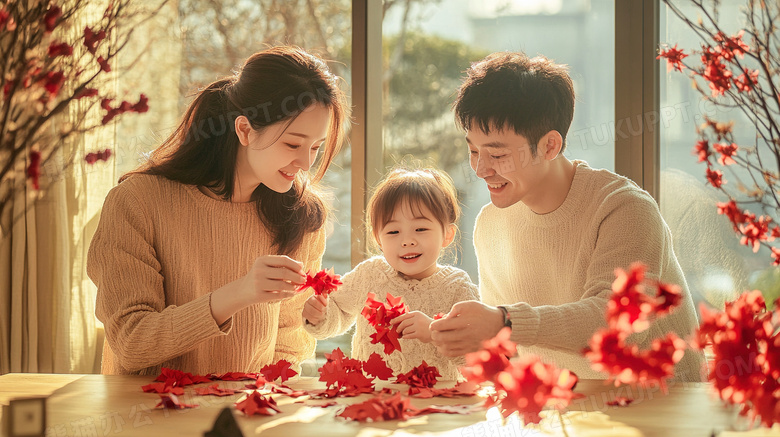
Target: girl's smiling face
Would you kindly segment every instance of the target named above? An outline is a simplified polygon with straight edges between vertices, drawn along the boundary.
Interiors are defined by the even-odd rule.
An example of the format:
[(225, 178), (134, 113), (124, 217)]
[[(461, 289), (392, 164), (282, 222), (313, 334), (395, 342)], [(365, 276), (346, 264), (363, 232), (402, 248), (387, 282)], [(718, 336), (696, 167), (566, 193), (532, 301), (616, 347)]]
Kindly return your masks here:
[(450, 224), (445, 227), (438, 221), (427, 207), (423, 205), (412, 205), (407, 201), (402, 201), (400, 207), (396, 208), (390, 220), (377, 232), (377, 240), (387, 262), (396, 270), (409, 279), (423, 279), (435, 273), (438, 269), (437, 263), (441, 250), (447, 246), (453, 241), (455, 234), (455, 224)]

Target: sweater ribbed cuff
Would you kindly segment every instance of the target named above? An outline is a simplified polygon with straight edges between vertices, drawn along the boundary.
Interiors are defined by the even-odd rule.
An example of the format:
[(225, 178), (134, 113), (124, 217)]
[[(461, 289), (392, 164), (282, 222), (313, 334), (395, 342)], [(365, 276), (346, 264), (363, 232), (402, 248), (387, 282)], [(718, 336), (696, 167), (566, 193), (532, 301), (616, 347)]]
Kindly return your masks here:
[(525, 303), (519, 303), (511, 306), (506, 306), (512, 322), (512, 331), (510, 340), (522, 346), (528, 347), (536, 344), (538, 336), (540, 320), (539, 316), (533, 307)]
[(322, 340), (330, 337), (329, 333), (330, 329), (328, 316), (319, 323), (320, 324), (314, 325), (308, 323), (305, 317), (302, 317), (302, 325), (305, 331), (309, 333), (313, 337), (318, 340)]
[(232, 317), (219, 326), (214, 319), (211, 310), (211, 294), (209, 293), (198, 298), (184, 305), (178, 307), (172, 316), (172, 326), (175, 327), (175, 331), (181, 333), (183, 337), (190, 338), (197, 342), (218, 335), (227, 335), (232, 328), (233, 322)]

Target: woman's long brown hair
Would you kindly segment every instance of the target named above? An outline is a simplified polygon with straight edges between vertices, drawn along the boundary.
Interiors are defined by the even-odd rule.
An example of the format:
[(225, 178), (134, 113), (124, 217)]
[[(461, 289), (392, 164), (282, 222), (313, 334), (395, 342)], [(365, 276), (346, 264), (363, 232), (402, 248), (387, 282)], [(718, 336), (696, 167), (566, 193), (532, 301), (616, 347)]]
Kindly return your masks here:
[[(146, 163), (121, 177), (120, 182), (135, 173), (157, 175), (186, 184), (207, 187), (224, 199), (229, 201), (234, 191), (237, 152), (240, 144), (234, 127), (236, 118), (242, 115), (248, 118), (253, 128), (259, 131), (277, 123), (288, 124), (304, 110), (313, 104), (321, 104), (330, 110), (331, 115), (324, 151), (313, 182), (321, 180), (344, 140), (345, 123), (349, 116), (344, 95), (338, 86), (338, 78), (331, 73), (323, 60), (296, 47), (280, 46), (256, 53), (247, 59), (239, 73), (213, 82), (200, 92), (189, 106), (176, 130), (153, 152)], [(250, 197), (256, 204), (258, 216), (273, 237), (273, 243), (279, 254), (291, 254), (300, 246), (306, 233), (321, 229), (327, 217), (327, 208), (323, 196), (310, 185), (307, 175), (300, 173), (287, 193), (276, 193), (261, 183)]]

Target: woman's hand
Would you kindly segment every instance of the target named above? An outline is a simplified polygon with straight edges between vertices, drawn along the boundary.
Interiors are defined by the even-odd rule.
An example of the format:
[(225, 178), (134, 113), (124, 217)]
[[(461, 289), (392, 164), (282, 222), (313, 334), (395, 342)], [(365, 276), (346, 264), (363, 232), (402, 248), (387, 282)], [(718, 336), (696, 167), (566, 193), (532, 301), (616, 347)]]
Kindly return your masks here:
[(304, 306), (302, 314), (305, 319), (312, 325), (317, 325), (325, 319), (326, 311), (327, 311), (328, 299), (327, 295), (313, 295), (308, 298)]
[(303, 264), (286, 256), (274, 255), (266, 255), (257, 258), (250, 270), (246, 275), (212, 292), (210, 301), (212, 315), (218, 325), (222, 324), (238, 311), (252, 304), (280, 301), (294, 296), (297, 288), (305, 282), (305, 274), (303, 270)]
[(429, 326), (433, 319), (419, 311), (413, 311), (397, 317), (391, 320), (392, 325), (398, 323), (397, 331), (401, 334), (403, 339), (417, 339), (425, 343), (429, 343), (431, 339)]
[(266, 255), (257, 258), (247, 275), (243, 278), (242, 289), (252, 303), (261, 303), (278, 301), (292, 297), (299, 286), (305, 283), (306, 278), (303, 268), (303, 264), (286, 256), (276, 255)]

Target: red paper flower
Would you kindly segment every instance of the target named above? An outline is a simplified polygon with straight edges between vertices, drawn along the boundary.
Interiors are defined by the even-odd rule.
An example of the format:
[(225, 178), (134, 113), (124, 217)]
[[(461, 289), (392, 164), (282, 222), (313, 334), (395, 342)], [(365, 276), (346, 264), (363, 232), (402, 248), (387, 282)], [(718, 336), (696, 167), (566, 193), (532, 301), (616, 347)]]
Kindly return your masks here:
[(325, 382), (329, 389), (315, 394), (326, 397), (347, 396), (355, 396), (362, 393), (369, 393), (374, 391), (372, 380), (365, 376), (362, 369), (367, 365), (371, 366), (371, 371), (378, 372), (382, 372), (377, 368), (379, 364), (372, 362), (373, 354), (368, 363), (364, 363), (358, 360), (345, 358), (343, 352), (338, 348), (333, 350), (330, 354), (325, 354), (327, 361), (319, 370), (320, 374), (319, 380)]
[(176, 395), (184, 395), (184, 389), (180, 387), (168, 385), (163, 382), (159, 382), (142, 386), (142, 390), (145, 392), (160, 393), (170, 393)]
[(676, 43), (675, 46), (666, 50), (659, 51), (659, 54), (656, 59), (667, 58), (667, 71), (671, 71), (675, 69), (681, 72), (683, 67), (682, 60), (689, 55), (686, 55), (682, 50), (678, 49)]
[(389, 355), (396, 350), (400, 351), (401, 347), (399, 341), (400, 335), (397, 330), (397, 324), (391, 325), (389, 321), (409, 311), (401, 297), (395, 297), (391, 294), (387, 293), (385, 302), (376, 301), (374, 293), (368, 293), (366, 303), (361, 313), (368, 321), (368, 323), (376, 329), (376, 333), (371, 335), (371, 343), (374, 344), (380, 343), (384, 345), (384, 353)]
[(88, 153), (85, 157), (85, 161), (91, 166), (99, 160), (106, 161), (111, 157), (112, 153), (110, 149), (106, 149), (102, 151)]
[(314, 295), (328, 295), (332, 292), (337, 290), (342, 283), (340, 280), (340, 275), (335, 274), (332, 268), (327, 270), (324, 269), (312, 276), (307, 271), (306, 278), (306, 282), (299, 287), (297, 291), (302, 291), (310, 286), (314, 291)]
[(277, 404), (274, 399), (270, 396), (266, 398), (256, 391), (252, 391), (243, 401), (236, 403), (236, 409), (242, 412), (248, 416), (255, 415), (274, 415), (282, 411), (277, 406)]
[(62, 43), (58, 44), (52, 41), (48, 49), (48, 57), (55, 58), (59, 56), (71, 56), (73, 53), (73, 47), (66, 43)]
[(625, 383), (645, 383), (657, 381), (665, 391), (665, 381), (674, 375), (674, 365), (682, 359), (687, 344), (671, 332), (664, 338), (653, 340), (650, 350), (640, 351), (637, 345), (628, 343), (627, 339), (630, 334), (644, 330), (649, 326), (651, 318), (667, 314), (681, 303), (681, 295), (679, 286), (656, 282), (657, 292), (655, 297), (646, 294), (644, 280), (645, 266), (640, 263), (633, 263), (629, 272), (616, 268), (616, 278), (612, 285), (613, 293), (608, 304), (606, 316), (608, 327), (594, 333), (585, 352), (593, 368), (609, 374), (616, 384)]
[(273, 381), (280, 378), (282, 383), (290, 378), (297, 375), (298, 373), (290, 368), (292, 364), (286, 360), (281, 359), (276, 363), (271, 365), (267, 365), (260, 370), (264, 377), (269, 381)]
[(707, 182), (711, 184), (714, 188), (719, 188), (726, 182), (723, 178), (723, 173), (719, 170), (712, 170), (708, 167), (706, 170), (706, 176)]
[(701, 306), (701, 324), (697, 332), (697, 340), (699, 348), (703, 348), (711, 340), (714, 357), (709, 369), (709, 378), (721, 399), (730, 403), (743, 405), (742, 414), (754, 420), (759, 417), (762, 423), (768, 427), (780, 422), (780, 388), (777, 381), (780, 376), (780, 308), (777, 301), (773, 312), (766, 311), (766, 304), (759, 290), (741, 294), (735, 301), (727, 303), (724, 311), (720, 312)]
[(378, 378), (381, 380), (389, 380), (393, 376), (393, 372), (387, 365), (382, 357), (377, 352), (372, 353), (367, 361), (363, 362), (363, 369), (367, 374)]
[(716, 151), (722, 155), (717, 159), (720, 164), (725, 166), (734, 164), (737, 162), (732, 158), (737, 155), (737, 152), (739, 147), (733, 143), (729, 144), (723, 143), (717, 143), (712, 146)]
[(58, 19), (62, 16), (62, 11), (60, 7), (56, 5), (51, 5), (51, 6), (44, 16), (44, 23), (47, 34), (48, 33), (52, 32), (58, 23)]
[(466, 354), (466, 367), (461, 369), (461, 373), (471, 382), (478, 383), (494, 380), (495, 377), (508, 366), (509, 358), (517, 354), (516, 344), (509, 340), (511, 333), (511, 328), (505, 327), (493, 338), (482, 343), (482, 349), (473, 353)]
[(199, 406), (196, 404), (188, 404), (181, 402), (175, 394), (169, 393), (160, 394), (160, 401), (155, 407), (155, 409), (179, 409), (196, 408)]
[(694, 153), (699, 157), (698, 162), (703, 162), (708, 161), (711, 154), (709, 147), (709, 144), (707, 140), (700, 140), (695, 144), (694, 149)]
[(87, 25), (84, 30), (84, 44), (88, 51), (94, 55), (96, 52), (98, 43), (105, 38), (106, 34), (104, 30), (100, 30), (100, 31), (96, 33)]
[(427, 363), (423, 360), (421, 364), (404, 374), (397, 375), (396, 383), (405, 383), (412, 387), (423, 387), (428, 388), (432, 387), (436, 384), (437, 380), (441, 376), (436, 367), (427, 365)]
[(40, 170), (41, 156), (40, 152), (34, 150), (29, 153), (29, 160), (30, 162), (26, 170), (26, 174), (28, 179), (30, 179), (32, 185), (35, 190), (39, 190), (40, 188), (39, 177), (40, 179)]
[(166, 385), (183, 387), (189, 385), (205, 382), (210, 382), (211, 380), (203, 376), (193, 374), (163, 367), (160, 374), (154, 381), (166, 383)]
[(501, 401), (502, 416), (509, 417), (513, 412), (518, 412), (526, 423), (539, 423), (541, 419), (539, 414), (549, 401), (556, 401), (557, 408), (567, 405), (573, 397), (572, 388), (577, 383), (577, 377), (567, 370), (561, 370), (550, 364), (543, 364), (537, 356), (526, 356), (510, 363), (507, 369), (497, 375), (495, 383), (496, 389), (505, 393), (505, 397)]

